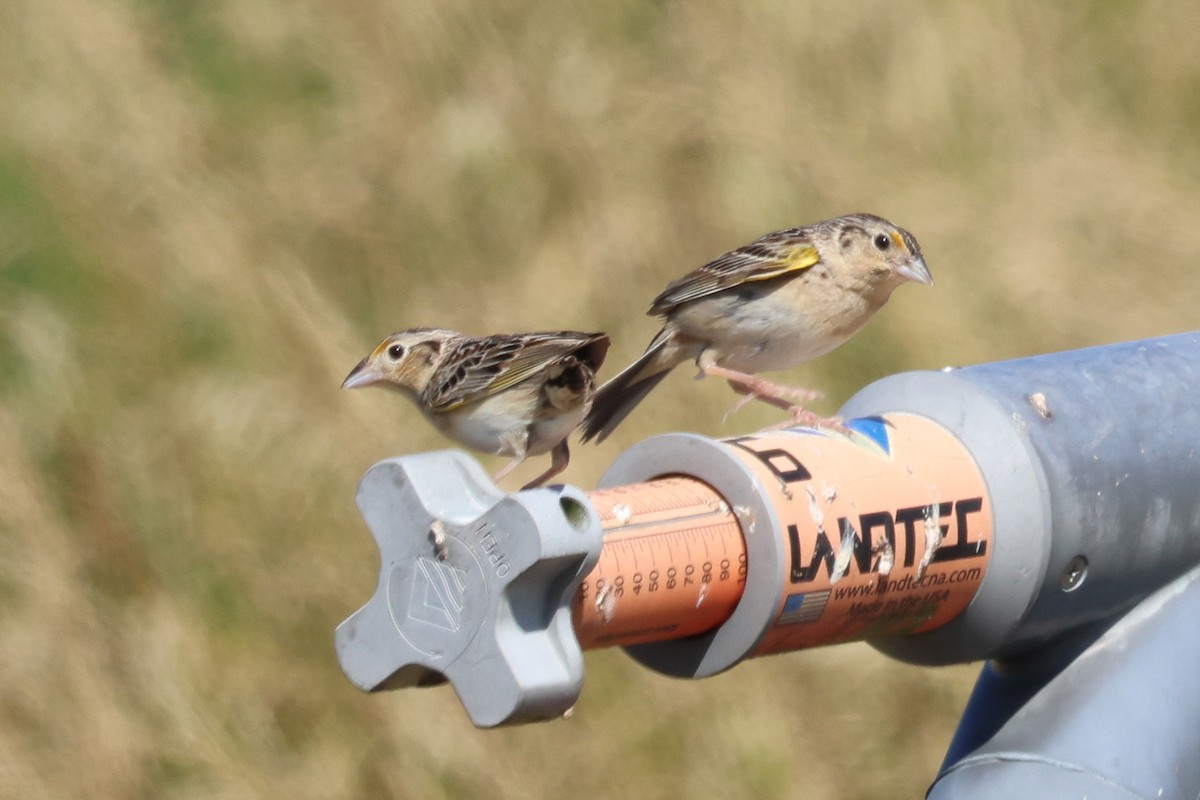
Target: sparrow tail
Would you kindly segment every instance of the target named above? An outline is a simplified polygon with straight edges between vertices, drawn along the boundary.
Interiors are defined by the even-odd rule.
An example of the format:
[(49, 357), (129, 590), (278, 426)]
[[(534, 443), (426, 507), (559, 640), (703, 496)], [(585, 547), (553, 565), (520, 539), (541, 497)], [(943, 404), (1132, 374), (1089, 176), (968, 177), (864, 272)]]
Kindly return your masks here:
[(677, 362), (655, 364), (671, 337), (662, 330), (650, 344), (645, 353), (627, 368), (604, 384), (596, 393), (589, 413), (582, 424), (582, 442), (594, 440), (598, 443), (603, 442), (625, 418), (669, 373)]

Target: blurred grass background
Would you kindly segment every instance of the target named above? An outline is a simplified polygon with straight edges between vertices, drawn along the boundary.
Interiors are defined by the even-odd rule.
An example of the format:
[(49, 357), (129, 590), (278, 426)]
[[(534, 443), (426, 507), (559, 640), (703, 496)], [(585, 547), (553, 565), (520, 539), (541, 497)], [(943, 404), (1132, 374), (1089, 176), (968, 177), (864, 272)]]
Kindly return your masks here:
[[(446, 444), (394, 395), (338, 392), (344, 373), (388, 331), (426, 323), (483, 332), (569, 327), (614, 335), (608, 375), (639, 353), (656, 328), (643, 309), (666, 281), (763, 232), (860, 209), (885, 215), (917, 233), (938, 285), (904, 288), (863, 334), (834, 354), (779, 378), (826, 389), (826, 412), (871, 380), (896, 371), (986, 361), (1195, 328), (1200, 242), (1200, 9), (1186, 2), (855, 3), (757, 0), (735, 4), (601, 0), (575, 8), (523, 1), (7, 0), (0, 20), (0, 797), (679, 797), (915, 798), (935, 773), (976, 669), (921, 670), (892, 663), (861, 644), (763, 659), (704, 682), (675, 682), (638, 668), (620, 652), (589, 653), (584, 694), (573, 720), (493, 732), (474, 731), (449, 688), (365, 697), (350, 687), (335, 664), (331, 630), (373, 591), (378, 555), (351, 499), (359, 474), (378, 458)], [(567, 480), (588, 488), (624, 445), (675, 428), (729, 436), (776, 419), (753, 407), (722, 423), (733, 396), (723, 384), (672, 378), (604, 447), (578, 448)]]

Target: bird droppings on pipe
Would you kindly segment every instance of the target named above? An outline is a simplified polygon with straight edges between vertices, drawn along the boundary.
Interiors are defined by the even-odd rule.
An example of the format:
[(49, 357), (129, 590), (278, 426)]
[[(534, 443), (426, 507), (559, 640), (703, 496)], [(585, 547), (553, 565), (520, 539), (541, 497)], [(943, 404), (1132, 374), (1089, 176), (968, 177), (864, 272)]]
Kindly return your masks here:
[(749, 507), (743, 505), (733, 506), (733, 511), (740, 523), (744, 534), (748, 536), (754, 533), (756, 522), (756, 518), (753, 512)]
[(612, 620), (615, 613), (616, 602), (616, 598), (612, 591), (612, 586), (607, 584), (598, 591), (594, 604), (596, 610), (601, 616), (603, 623), (607, 624)]
[(436, 556), (439, 561), (445, 561), (448, 555), (448, 550), (446, 542), (447, 538), (447, 534), (444, 522), (439, 519), (435, 519), (431, 522), (428, 536), (429, 540), (432, 544)]
[(891, 540), (887, 537), (883, 535), (873, 548), (873, 554), (878, 555), (877, 573), (883, 577), (887, 577), (894, 565), (894, 558), (895, 552)]
[(938, 517), (938, 504), (932, 504), (925, 507), (924, 518), (925, 549), (918, 566), (917, 575), (917, 581), (922, 579), (937, 550), (942, 544), (943, 536)]
[(1051, 409), (1049, 408), (1045, 394), (1041, 392), (1034, 392), (1026, 396), (1027, 400), (1035, 410), (1043, 419), (1048, 420), (1052, 419), (1053, 415)]

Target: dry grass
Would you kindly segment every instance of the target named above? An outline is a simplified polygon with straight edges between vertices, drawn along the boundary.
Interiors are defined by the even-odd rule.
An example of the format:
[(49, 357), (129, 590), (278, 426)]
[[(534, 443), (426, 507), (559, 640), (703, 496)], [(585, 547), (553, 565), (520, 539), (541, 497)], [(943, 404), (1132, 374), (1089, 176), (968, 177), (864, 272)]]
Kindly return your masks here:
[[(332, 652), (332, 629), (375, 585), (376, 553), (351, 501), (358, 474), (379, 457), (444, 445), (393, 397), (339, 394), (338, 380), (383, 332), (428, 322), (485, 331), (567, 327), (611, 331), (614, 367), (637, 354), (654, 330), (643, 306), (667, 279), (763, 231), (857, 209), (886, 214), (918, 234), (939, 285), (905, 289), (859, 339), (789, 378), (827, 388), (830, 410), (861, 385), (893, 371), (989, 360), (1194, 328), (1200, 254), (1200, 52), (1196, 9), (1185, 3), (676, 3), (603, 0), (572, 11), (525, 0), (310, 3), (293, 1), (11, 0), (0, 8), (0, 674), (0, 797), (340, 797), (717, 796), (916, 797), (935, 771), (974, 670), (919, 670), (893, 664), (862, 645), (766, 659), (705, 682), (676, 683), (639, 669), (620, 653), (590, 653), (584, 698), (574, 721), (488, 733), (471, 729), (449, 689), (364, 697), (343, 681)], [(722, 425), (728, 390), (677, 377), (606, 446), (578, 451), (569, 479), (589, 487), (622, 446), (655, 432), (686, 428), (726, 436), (772, 418), (753, 409)]]

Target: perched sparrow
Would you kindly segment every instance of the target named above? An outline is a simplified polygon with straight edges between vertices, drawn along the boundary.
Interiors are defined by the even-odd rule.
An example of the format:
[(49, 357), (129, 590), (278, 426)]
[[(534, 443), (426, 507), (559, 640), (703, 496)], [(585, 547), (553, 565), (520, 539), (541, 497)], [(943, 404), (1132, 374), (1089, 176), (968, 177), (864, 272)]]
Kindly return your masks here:
[(648, 313), (665, 318), (664, 326), (637, 361), (602, 386), (583, 425), (583, 439), (602, 441), (676, 365), (694, 359), (702, 374), (725, 378), (737, 390), (792, 411), (796, 420), (819, 424), (820, 418), (796, 404), (816, 393), (776, 385), (753, 375), (758, 372), (788, 368), (830, 352), (857, 332), (888, 299), (894, 289), (906, 281), (933, 282), (913, 235), (878, 216), (856, 213), (807, 226), (770, 233), (725, 254), (672, 283), (655, 299)]
[(341, 387), (356, 388), (378, 384), (399, 390), (416, 404), (426, 418), (444, 435), (477, 450), (513, 458), (493, 479), (498, 482), (529, 456), (552, 453), (551, 468), (523, 488), (536, 487), (565, 469), (569, 461), (568, 436), (580, 423), (592, 404), (595, 373), (602, 363), (610, 343), (604, 333), (552, 332), (471, 337), (455, 331), (416, 327), (388, 336), (348, 374)]

